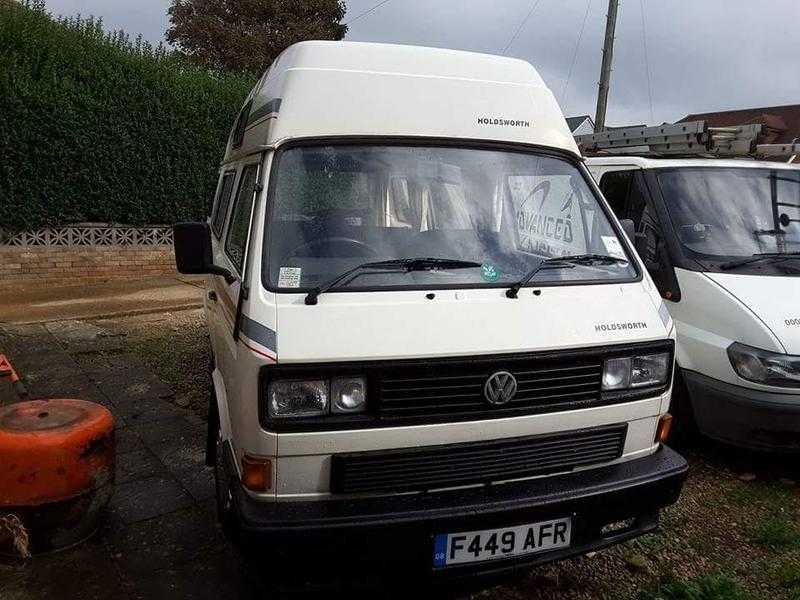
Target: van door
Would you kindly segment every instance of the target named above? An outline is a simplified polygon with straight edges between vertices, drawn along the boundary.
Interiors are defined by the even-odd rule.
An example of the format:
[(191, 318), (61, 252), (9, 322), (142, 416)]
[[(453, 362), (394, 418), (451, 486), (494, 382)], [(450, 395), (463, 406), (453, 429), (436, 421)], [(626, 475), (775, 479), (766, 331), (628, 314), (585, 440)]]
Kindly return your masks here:
[(234, 338), (238, 308), (245, 270), (245, 260), (255, 197), (257, 191), (262, 157), (258, 155), (239, 165), (235, 188), (236, 192), (231, 201), (215, 249), (214, 263), (228, 268), (236, 279), (233, 283), (227, 284), (224, 278), (212, 275), (208, 295), (209, 312), (214, 322), (210, 327), (215, 357), (216, 368), (220, 371), (227, 390), (236, 356), (236, 343)]
[(629, 219), (633, 221), (636, 234), (634, 244), (662, 297), (673, 300), (679, 299), (679, 288), (663, 235), (663, 231), (656, 208), (651, 198), (641, 170), (628, 170), (606, 171), (600, 179), (599, 186), (611, 209), (619, 219)]
[[(209, 221), (212, 234), (212, 244), (215, 264), (221, 264), (223, 236), (229, 213), (237, 176), (237, 171), (235, 167), (226, 167), (221, 174), (216, 197), (212, 209)], [(219, 353), (220, 335), (219, 337), (220, 323), (225, 317), (220, 308), (218, 300), (220, 286), (225, 285), (224, 279), (217, 276), (208, 276), (206, 280), (206, 291), (205, 308), (212, 348), (215, 355)]]

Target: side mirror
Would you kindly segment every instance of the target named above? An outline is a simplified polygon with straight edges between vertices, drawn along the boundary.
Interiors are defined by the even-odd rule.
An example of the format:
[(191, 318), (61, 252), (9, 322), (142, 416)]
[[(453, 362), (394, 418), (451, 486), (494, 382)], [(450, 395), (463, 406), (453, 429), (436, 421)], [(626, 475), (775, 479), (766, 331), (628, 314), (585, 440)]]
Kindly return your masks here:
[(636, 233), (634, 236), (633, 243), (636, 250), (639, 255), (645, 260), (648, 255), (648, 247), (647, 238), (646, 234), (642, 233)]
[(185, 222), (173, 225), (175, 257), (177, 269), (180, 273), (196, 275), (201, 274), (209, 274), (222, 276), (228, 284), (233, 283), (236, 279), (228, 269), (213, 264), (213, 258), (210, 226), (205, 222)]
[(662, 242), (658, 242), (654, 253), (648, 246), (648, 239), (646, 233), (635, 233), (634, 245), (646, 268), (653, 276), (665, 267), (665, 249)]
[(620, 219), (620, 224), (624, 232), (630, 241), (634, 244), (636, 235), (635, 230), (635, 225), (632, 219)]

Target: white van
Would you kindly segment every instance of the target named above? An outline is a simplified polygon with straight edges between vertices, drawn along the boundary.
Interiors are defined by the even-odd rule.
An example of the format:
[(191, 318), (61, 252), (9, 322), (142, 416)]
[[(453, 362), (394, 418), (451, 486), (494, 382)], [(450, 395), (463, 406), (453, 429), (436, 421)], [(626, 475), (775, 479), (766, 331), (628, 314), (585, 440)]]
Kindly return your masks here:
[(791, 451), (800, 450), (800, 233), (800, 167), (783, 163), (705, 158), (674, 159), (621, 156), (588, 158), (588, 166), (617, 217), (635, 221), (637, 247), (677, 324), (678, 337), (675, 411), (704, 435), (746, 448)]
[(175, 225), (176, 262), (183, 273), (208, 273), (206, 312), (214, 356), (209, 458), (216, 466), (219, 512), (227, 528), (255, 547), (307, 554), (329, 547), (328, 561), (358, 552), (381, 559), (394, 557), (435, 578), (462, 577), (580, 554), (654, 530), (660, 509), (676, 500), (687, 472), (686, 461), (662, 444), (668, 431), (675, 328), (658, 293), (587, 172), (555, 99), (531, 65), (515, 59), (436, 49), (364, 43), (303, 42), (284, 51), (250, 93), (230, 137), (209, 221)]

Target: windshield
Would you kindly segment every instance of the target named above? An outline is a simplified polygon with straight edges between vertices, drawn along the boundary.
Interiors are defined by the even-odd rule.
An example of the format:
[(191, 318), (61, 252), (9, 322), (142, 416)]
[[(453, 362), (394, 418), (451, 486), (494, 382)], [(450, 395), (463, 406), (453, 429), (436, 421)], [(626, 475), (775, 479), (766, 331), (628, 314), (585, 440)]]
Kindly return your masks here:
[[(271, 288), (313, 288), (362, 263), (421, 257), (477, 262), (477, 266), (456, 268), (439, 267), (415, 270), (393, 268), (364, 270), (338, 287), (346, 288), (500, 286), (516, 282), (544, 259), (557, 256), (593, 253), (627, 258), (618, 238), (579, 169), (565, 160), (527, 153), (429, 146), (336, 145), (320, 147), (296, 147), (280, 152), (273, 174), (265, 276)], [(629, 261), (609, 264), (580, 264), (568, 269), (542, 270), (532, 281), (620, 281), (638, 275)]]
[(682, 244), (693, 251), (704, 255), (729, 257), (736, 256), (748, 257), (754, 254), (796, 252), (800, 249), (800, 170), (778, 170), (747, 168), (688, 168), (660, 172), (657, 177), (671, 219)]

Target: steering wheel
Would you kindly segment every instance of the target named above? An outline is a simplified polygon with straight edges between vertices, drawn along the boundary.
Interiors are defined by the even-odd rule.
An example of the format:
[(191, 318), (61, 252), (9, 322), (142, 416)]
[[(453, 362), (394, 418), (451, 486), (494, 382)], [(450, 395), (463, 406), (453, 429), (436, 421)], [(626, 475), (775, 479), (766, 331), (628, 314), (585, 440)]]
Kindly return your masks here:
[[(300, 244), (294, 248), (287, 254), (287, 258), (299, 256), (309, 256), (303, 252), (319, 247), (326, 247), (330, 250), (338, 246), (348, 248), (356, 252), (350, 254), (335, 252), (324, 253), (320, 256), (331, 257), (362, 257), (379, 256), (379, 252), (367, 244), (359, 240), (346, 237), (324, 237)], [(315, 253), (312, 255), (319, 255)]]

